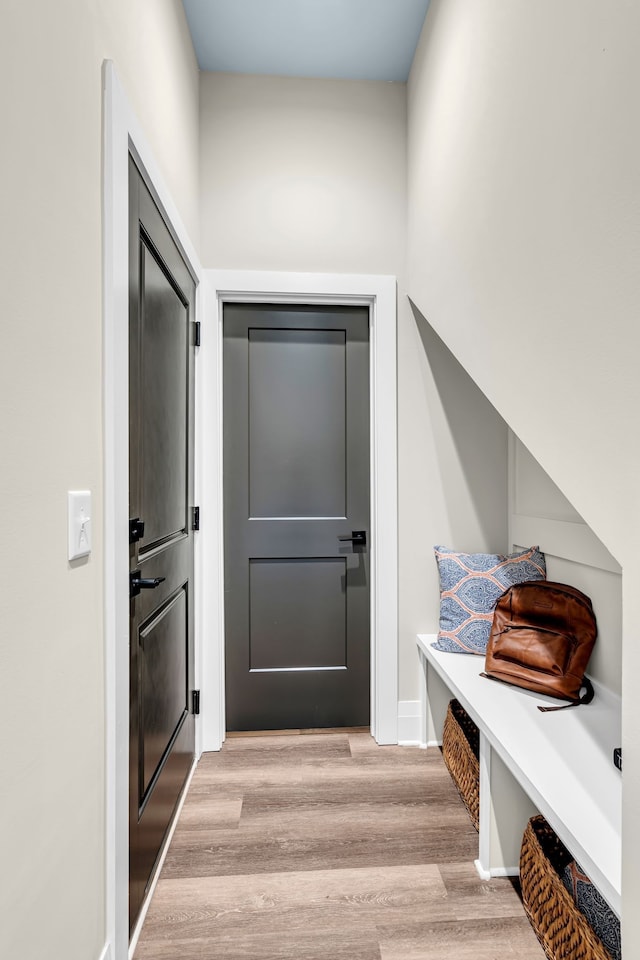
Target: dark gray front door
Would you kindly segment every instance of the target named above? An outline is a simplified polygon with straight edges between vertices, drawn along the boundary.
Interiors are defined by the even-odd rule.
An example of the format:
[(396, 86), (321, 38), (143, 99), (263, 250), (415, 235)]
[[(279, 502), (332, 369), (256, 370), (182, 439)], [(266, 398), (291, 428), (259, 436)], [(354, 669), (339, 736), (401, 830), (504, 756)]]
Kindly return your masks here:
[[(368, 308), (229, 304), (224, 306), (224, 456), (226, 680), (227, 730), (367, 725), (370, 719), (369, 599), (369, 342)], [(366, 547), (339, 540), (355, 531), (366, 532)]]
[(193, 475), (193, 327), (194, 283), (167, 228), (134, 163), (130, 159), (130, 363), (129, 386), (130, 410), (130, 518), (130, 568), (130, 579), (142, 582), (133, 588), (130, 604), (130, 922), (133, 926), (194, 755), (194, 721), (190, 709), (190, 693), (193, 683), (193, 537), (191, 526)]

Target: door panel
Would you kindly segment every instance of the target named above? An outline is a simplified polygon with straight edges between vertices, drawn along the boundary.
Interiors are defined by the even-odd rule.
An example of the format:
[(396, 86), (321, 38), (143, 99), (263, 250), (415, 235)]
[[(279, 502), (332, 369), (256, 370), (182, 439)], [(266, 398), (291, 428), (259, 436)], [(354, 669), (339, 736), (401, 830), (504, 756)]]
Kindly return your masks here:
[(141, 683), (141, 739), (143, 776), (141, 801), (143, 802), (148, 789), (160, 766), (165, 750), (188, 712), (188, 631), (186, 590), (181, 589), (176, 596), (158, 610), (140, 631), (139, 647)]
[(189, 337), (188, 309), (143, 239), (142, 244), (142, 264), (144, 315), (144, 354), (142, 358), (142, 387), (139, 397), (141, 425), (140, 450), (141, 510), (145, 518), (144, 552), (153, 549), (158, 542), (186, 530), (186, 512), (188, 437), (188, 402), (185, 361), (188, 355)]
[(369, 723), (369, 550), (337, 539), (369, 527), (369, 388), (368, 309), (227, 304), (224, 311), (224, 394), (225, 582), (227, 727), (231, 730), (360, 725)]
[(130, 544), (130, 572), (147, 583), (130, 601), (130, 885), (130, 926), (134, 925), (194, 756), (194, 721), (188, 705), (193, 682), (193, 539), (189, 521), (193, 499), (193, 359), (192, 312), (195, 301), (195, 285), (171, 236), (132, 159), (129, 172), (130, 201), (129, 430), (129, 516), (144, 521), (144, 535)]
[(345, 332), (340, 330), (250, 329), (248, 345), (249, 419), (249, 481), (250, 513), (252, 517), (313, 517), (346, 516), (345, 472)]
[[(250, 671), (323, 667), (346, 669), (346, 592), (344, 585), (346, 570), (346, 558), (326, 558), (322, 559), (252, 559), (249, 564), (250, 602)], [(274, 643), (274, 629), (277, 629), (277, 643)]]

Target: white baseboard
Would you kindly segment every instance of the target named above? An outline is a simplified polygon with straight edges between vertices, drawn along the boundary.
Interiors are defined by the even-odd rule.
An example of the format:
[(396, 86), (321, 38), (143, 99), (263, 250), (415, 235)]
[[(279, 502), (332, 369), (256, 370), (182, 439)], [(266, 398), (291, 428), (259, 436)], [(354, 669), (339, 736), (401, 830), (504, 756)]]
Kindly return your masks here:
[(479, 860), (475, 860), (474, 863), (476, 870), (481, 879), (486, 880), (497, 878), (501, 878), (519, 876), (519, 867), (495, 867), (488, 870), (484, 869)]
[(398, 701), (398, 744), (405, 746), (421, 746), (421, 700), (416, 700), (412, 701)]

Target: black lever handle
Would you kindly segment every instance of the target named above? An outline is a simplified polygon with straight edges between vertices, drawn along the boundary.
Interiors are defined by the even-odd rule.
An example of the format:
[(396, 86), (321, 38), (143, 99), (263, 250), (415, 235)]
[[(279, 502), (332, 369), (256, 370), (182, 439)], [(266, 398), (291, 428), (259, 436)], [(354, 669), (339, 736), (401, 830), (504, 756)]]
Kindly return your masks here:
[(342, 542), (351, 542), (355, 545), (366, 546), (366, 531), (352, 531), (351, 536), (338, 536), (338, 540)]
[(142, 589), (156, 589), (161, 583), (165, 581), (165, 577), (145, 578), (141, 578), (139, 569), (130, 573), (130, 597), (132, 598), (140, 594)]

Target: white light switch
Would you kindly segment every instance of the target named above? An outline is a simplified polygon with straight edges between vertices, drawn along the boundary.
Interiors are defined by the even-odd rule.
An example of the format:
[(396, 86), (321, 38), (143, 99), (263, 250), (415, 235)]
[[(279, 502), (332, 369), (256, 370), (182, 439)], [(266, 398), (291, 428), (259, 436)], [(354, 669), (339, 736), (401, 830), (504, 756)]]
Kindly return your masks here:
[(91, 550), (91, 491), (68, 491), (68, 559), (73, 560), (90, 555)]

